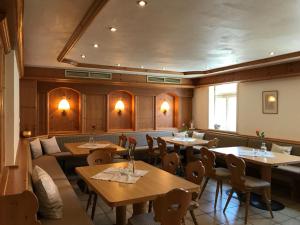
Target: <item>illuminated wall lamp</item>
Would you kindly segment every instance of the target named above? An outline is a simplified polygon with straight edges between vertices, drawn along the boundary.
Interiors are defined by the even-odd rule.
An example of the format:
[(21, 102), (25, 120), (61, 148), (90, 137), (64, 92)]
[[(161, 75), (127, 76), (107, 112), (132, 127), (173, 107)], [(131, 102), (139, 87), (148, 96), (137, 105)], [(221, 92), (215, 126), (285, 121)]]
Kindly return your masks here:
[(164, 101), (161, 106), (161, 111), (165, 114), (169, 111), (170, 107), (168, 102), (166, 101)]
[(276, 97), (274, 96), (269, 96), (268, 98), (268, 102), (276, 102)]
[(66, 115), (66, 111), (70, 110), (70, 105), (67, 99), (66, 98), (65, 96), (59, 103), (58, 105), (58, 109), (62, 111), (62, 115)]
[(124, 112), (125, 106), (122, 100), (118, 100), (115, 106), (115, 109), (118, 113), (120, 116), (122, 113), (123, 110)]

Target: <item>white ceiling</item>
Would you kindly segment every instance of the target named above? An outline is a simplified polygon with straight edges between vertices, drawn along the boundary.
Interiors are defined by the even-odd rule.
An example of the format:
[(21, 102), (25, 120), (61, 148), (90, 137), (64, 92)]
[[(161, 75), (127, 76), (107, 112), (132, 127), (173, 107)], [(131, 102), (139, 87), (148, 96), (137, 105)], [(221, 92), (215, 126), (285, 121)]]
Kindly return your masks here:
[[(150, 69), (160, 69), (164, 67), (168, 70), (182, 71), (205, 70), (268, 57), (272, 50), (277, 55), (293, 52), (300, 51), (300, 0), (294, 0), (204, 0), (148, 0), (148, 5), (144, 8), (137, 7), (136, 0), (110, 0), (75, 46), (65, 57), (78, 61), (92, 64), (111, 65), (122, 64), (122, 66), (139, 68), (143, 66)], [(25, 0), (25, 65), (66, 67), (66, 64), (58, 63), (56, 58), (93, 0)], [(108, 26), (113, 26), (118, 28), (117, 32), (113, 33), (109, 31)], [(93, 48), (93, 43), (98, 43), (100, 48)], [(87, 56), (84, 60), (79, 56), (83, 53)]]

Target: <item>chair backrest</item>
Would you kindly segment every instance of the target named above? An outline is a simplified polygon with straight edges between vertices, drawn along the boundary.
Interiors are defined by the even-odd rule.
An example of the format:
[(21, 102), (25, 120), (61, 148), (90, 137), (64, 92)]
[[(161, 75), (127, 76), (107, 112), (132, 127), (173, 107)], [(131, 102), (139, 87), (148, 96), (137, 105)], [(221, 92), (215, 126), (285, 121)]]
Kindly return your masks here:
[(132, 158), (134, 156), (135, 150), (137, 143), (136, 139), (132, 137), (129, 137), (128, 139), (128, 143), (129, 143), (128, 147), (131, 153)]
[(95, 150), (88, 155), (87, 158), (87, 162), (89, 166), (105, 164), (112, 163), (113, 159), (113, 157), (112, 152), (106, 149), (97, 149), (99, 150)]
[(127, 139), (127, 138), (123, 133), (120, 137), (119, 135), (119, 146), (123, 147), (124, 149), (126, 147)]
[(174, 153), (165, 154), (162, 158), (162, 169), (170, 173), (175, 174), (176, 174), (178, 168), (180, 164), (180, 158), (177, 153), (173, 152)]
[(240, 189), (238, 190), (244, 189), (245, 185), (245, 173), (246, 165), (244, 160), (232, 154), (228, 154), (230, 155), (227, 155), (225, 159), (226, 159), (227, 166), (230, 171), (231, 175), (231, 184), (233, 188)]
[(157, 140), (158, 148), (160, 152), (160, 156), (163, 157), (166, 153), (167, 155), (167, 146), (166, 142), (162, 139), (163, 138), (157, 137)]
[(206, 147), (202, 147), (200, 151), (201, 156), (201, 160), (205, 168), (205, 176), (209, 177), (213, 177), (215, 174), (215, 161), (216, 157), (214, 153), (207, 148)]
[(148, 146), (147, 152), (152, 153), (154, 152), (153, 143), (154, 143), (153, 139), (150, 135), (146, 134), (146, 138)]
[(155, 216), (154, 217), (155, 221), (159, 222), (162, 225), (180, 225), (182, 224), (182, 220), (186, 214), (191, 200), (191, 193), (186, 191), (187, 190), (179, 189), (175, 189), (170, 191), (164, 195), (157, 198), (154, 202), (153, 207)]
[(207, 142), (207, 147), (210, 148), (214, 148), (218, 147), (219, 141), (219, 139), (217, 138), (213, 138), (215, 139), (209, 140), (208, 144)]
[(189, 162), (186, 166), (185, 170), (186, 174), (186, 179), (189, 181), (194, 183), (198, 185), (201, 185), (205, 174), (205, 168), (200, 160), (196, 160), (198, 161)]

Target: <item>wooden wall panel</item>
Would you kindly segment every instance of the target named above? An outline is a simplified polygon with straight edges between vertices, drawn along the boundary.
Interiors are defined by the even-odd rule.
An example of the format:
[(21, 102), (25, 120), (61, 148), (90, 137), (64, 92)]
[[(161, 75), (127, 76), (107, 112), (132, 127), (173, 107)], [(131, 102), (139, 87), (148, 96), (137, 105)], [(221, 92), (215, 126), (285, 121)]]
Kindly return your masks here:
[[(122, 91), (117, 91), (110, 93), (108, 96), (109, 101), (108, 110), (109, 115), (108, 116), (108, 130), (121, 130), (134, 129), (133, 124), (133, 96), (130, 94), (126, 92)], [(118, 100), (122, 100), (124, 103), (125, 107), (124, 111), (120, 114), (115, 110), (115, 106)]]
[(40, 92), (39, 91), (37, 100), (38, 104), (38, 120), (37, 124), (38, 126), (37, 131), (38, 129), (38, 135), (44, 135), (48, 134), (48, 132), (47, 125), (48, 127), (47, 118), (47, 108), (48, 110), (47, 103), (47, 93), (43, 92)]
[(5, 142), (4, 135), (4, 105), (3, 107), (4, 101), (4, 77), (5, 67), (4, 48), (1, 37), (0, 39), (0, 179), (4, 166), (5, 159), (5, 155), (4, 140)]
[(139, 130), (153, 130), (154, 128), (155, 118), (155, 106), (154, 97), (150, 96), (136, 96), (136, 129)]
[(35, 81), (25, 80), (21, 80), (20, 83), (20, 131), (29, 130), (31, 131), (34, 137), (37, 133), (37, 82)]
[(85, 132), (101, 131), (105, 131), (106, 129), (106, 108), (107, 110), (106, 103), (106, 95), (90, 95), (90, 94), (85, 96), (85, 115), (83, 119), (84, 119), (85, 123)]
[(178, 125), (180, 128), (183, 124), (184, 123), (189, 126), (192, 119), (192, 98), (182, 97), (180, 99), (179, 97), (178, 107), (179, 105), (178, 112), (178, 116), (179, 122), (178, 120)]
[[(169, 94), (164, 94), (166, 93), (162, 94), (161, 94), (156, 97), (156, 125), (157, 129), (162, 128), (171, 128), (175, 127), (175, 97)], [(170, 107), (169, 111), (164, 114), (161, 110), (161, 106), (164, 101), (166, 101), (168, 102)]]
[[(48, 94), (48, 129), (49, 133), (80, 132), (81, 130), (81, 113), (80, 115), (81, 109), (81, 101), (79, 92), (69, 88), (59, 88), (51, 90)], [(65, 95), (70, 105), (70, 110), (66, 111), (66, 114), (64, 115), (61, 110), (58, 109), (58, 104)]]

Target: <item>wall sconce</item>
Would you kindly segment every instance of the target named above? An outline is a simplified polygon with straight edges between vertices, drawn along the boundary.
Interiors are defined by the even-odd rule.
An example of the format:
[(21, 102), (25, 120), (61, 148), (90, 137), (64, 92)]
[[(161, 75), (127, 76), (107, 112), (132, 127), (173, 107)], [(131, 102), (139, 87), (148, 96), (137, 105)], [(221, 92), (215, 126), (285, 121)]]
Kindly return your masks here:
[(164, 101), (161, 106), (161, 111), (165, 114), (169, 111), (170, 107), (168, 102), (166, 101)]
[(271, 96), (268, 97), (268, 102), (276, 102), (276, 97), (271, 95)]
[(122, 100), (118, 100), (115, 106), (115, 110), (117, 111), (120, 116), (123, 110), (124, 112), (125, 106)]
[(58, 105), (58, 109), (62, 111), (62, 115), (66, 115), (66, 111), (70, 110), (70, 105), (67, 99), (66, 98), (65, 96), (59, 103)]

